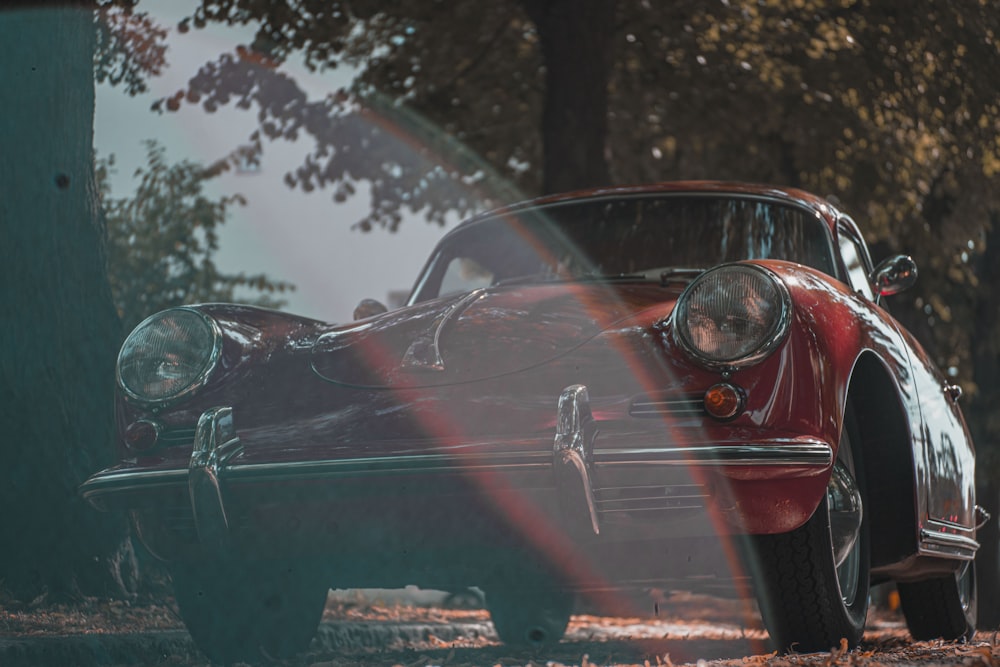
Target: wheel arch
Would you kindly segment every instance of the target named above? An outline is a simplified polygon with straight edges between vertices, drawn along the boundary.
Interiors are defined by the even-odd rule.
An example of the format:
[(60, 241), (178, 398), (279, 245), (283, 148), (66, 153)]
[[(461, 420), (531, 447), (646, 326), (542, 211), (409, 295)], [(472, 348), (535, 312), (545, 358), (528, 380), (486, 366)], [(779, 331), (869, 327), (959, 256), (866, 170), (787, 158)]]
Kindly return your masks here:
[(850, 380), (846, 399), (845, 414), (848, 408), (853, 412), (861, 442), (857, 449), (866, 472), (871, 542), (871, 565), (873, 570), (897, 563), (917, 553), (917, 507), (915, 470), (911, 433), (904, 409), (899, 400), (899, 390), (886, 367), (874, 352), (863, 352), (855, 363)]

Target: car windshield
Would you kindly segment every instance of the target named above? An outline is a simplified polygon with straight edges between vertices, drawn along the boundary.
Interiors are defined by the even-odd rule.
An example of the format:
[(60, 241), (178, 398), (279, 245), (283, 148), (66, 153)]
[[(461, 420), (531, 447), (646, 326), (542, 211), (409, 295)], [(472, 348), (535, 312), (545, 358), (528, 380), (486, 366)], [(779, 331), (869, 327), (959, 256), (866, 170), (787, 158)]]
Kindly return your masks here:
[(685, 275), (684, 269), (703, 269), (725, 262), (747, 259), (780, 259), (801, 263), (832, 275), (834, 265), (827, 227), (817, 215), (804, 208), (771, 200), (745, 196), (652, 195), (600, 198), (528, 208), (474, 222), (452, 233), (440, 244), (417, 283), (412, 302), (499, 284), (559, 280), (660, 280), (663, 275)]

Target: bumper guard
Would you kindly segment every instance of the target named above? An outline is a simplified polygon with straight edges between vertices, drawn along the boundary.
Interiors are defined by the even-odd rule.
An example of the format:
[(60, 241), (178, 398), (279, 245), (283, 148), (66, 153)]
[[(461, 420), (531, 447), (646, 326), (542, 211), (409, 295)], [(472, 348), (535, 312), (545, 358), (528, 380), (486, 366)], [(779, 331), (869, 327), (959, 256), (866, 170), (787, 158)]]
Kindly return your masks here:
[(188, 488), (196, 529), (201, 543), (218, 554), (227, 550), (229, 543), (229, 526), (219, 476), (222, 465), (242, 449), (234, 428), (231, 407), (217, 407), (206, 411), (201, 416), (197, 425), (193, 449), (188, 470)]
[(572, 385), (563, 390), (558, 400), (556, 433), (554, 441), (553, 462), (554, 475), (560, 504), (571, 529), (579, 536), (601, 534), (594, 496), (591, 470), (596, 429), (589, 403), (588, 389), (582, 385)]

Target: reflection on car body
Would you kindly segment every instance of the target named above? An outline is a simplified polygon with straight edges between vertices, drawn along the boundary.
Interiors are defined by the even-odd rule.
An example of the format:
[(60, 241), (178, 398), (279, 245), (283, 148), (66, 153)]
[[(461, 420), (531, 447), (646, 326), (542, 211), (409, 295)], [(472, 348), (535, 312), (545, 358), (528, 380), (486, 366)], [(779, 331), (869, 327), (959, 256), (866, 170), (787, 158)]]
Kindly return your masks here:
[(646, 587), (753, 591), (776, 649), (821, 650), (862, 637), (871, 583), (895, 581), (914, 637), (969, 637), (975, 628), (974, 559), (977, 548), (973, 449), (953, 390), (914, 339), (879, 303), (917, 277), (913, 260), (899, 255), (874, 268), (856, 224), (828, 203), (804, 192), (741, 184), (697, 182), (592, 191), (533, 201), (479, 216), (445, 235), (418, 278), (407, 305), (386, 313), (368, 303), (357, 322), (337, 326), (278, 312), (228, 304), (207, 304), (166, 310), (142, 322), (124, 343), (119, 360), (119, 464), (92, 476), (80, 490), (96, 507), (129, 509), (143, 543), (170, 566), (182, 615), (199, 645), (213, 658), (227, 660), (292, 653), (307, 644), (319, 620), (327, 587), (421, 586), (446, 590), (482, 587), (500, 639), (520, 645), (559, 640), (578, 596), (607, 600), (611, 590)]

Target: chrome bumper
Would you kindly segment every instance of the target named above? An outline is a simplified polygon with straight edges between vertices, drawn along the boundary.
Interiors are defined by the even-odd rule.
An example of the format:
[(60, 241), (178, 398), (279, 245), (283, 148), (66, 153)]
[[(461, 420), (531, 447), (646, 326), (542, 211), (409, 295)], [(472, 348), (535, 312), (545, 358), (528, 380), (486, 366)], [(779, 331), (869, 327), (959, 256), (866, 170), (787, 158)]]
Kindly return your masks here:
[[(563, 391), (558, 401), (557, 424), (552, 464), (561, 507), (569, 530), (578, 537), (587, 538), (601, 534), (601, 515), (625, 510), (613, 509), (606, 503), (595, 502), (594, 469), (598, 468), (605, 474), (616, 469), (646, 470), (663, 466), (688, 468), (706, 466), (718, 469), (732, 466), (749, 467), (771, 467), (794, 470), (796, 475), (816, 475), (831, 468), (833, 461), (833, 450), (829, 445), (818, 440), (799, 439), (771, 440), (765, 444), (713, 445), (686, 447), (663, 447), (662, 442), (624, 448), (595, 448), (598, 435), (589, 404), (587, 388), (582, 385), (572, 385)], [(664, 500), (672, 504), (672, 509), (693, 510), (701, 508), (706, 498), (705, 492), (695, 485), (688, 484), (666, 489), (670, 496), (644, 499), (661, 505), (642, 508), (648, 510), (665, 509)], [(655, 488), (659, 491), (665, 490), (662, 484)], [(613, 490), (606, 487), (601, 492)]]
[[(759, 443), (736, 443), (668, 447), (652, 436), (647, 444), (630, 439), (629, 447), (612, 447), (612, 437), (599, 435), (592, 415), (586, 386), (573, 384), (562, 392), (557, 403), (556, 435), (548, 454), (536, 438), (517, 443), (510, 453), (462, 454), (433, 453), (316, 461), (248, 463), (233, 459), (244, 449), (235, 431), (231, 407), (217, 407), (206, 411), (199, 420), (187, 470), (134, 470), (122, 467), (109, 469), (93, 475), (80, 488), (81, 495), (97, 507), (104, 510), (104, 499), (125, 493), (186, 486), (200, 542), (210, 549), (226, 550), (230, 529), (224, 485), (246, 483), (290, 483), (412, 473), (465, 475), (486, 472), (533, 476), (554, 487), (567, 529), (583, 539), (601, 535), (603, 513), (619, 511), (597, 497), (613, 489), (595, 484), (595, 471), (605, 478), (616, 475), (629, 477), (633, 469), (646, 473), (662, 467), (727, 469), (736, 466), (764, 471), (772, 468), (776, 477), (820, 475), (833, 465), (833, 451), (829, 444), (813, 439), (775, 439)], [(676, 496), (669, 497), (670, 508), (693, 509), (685, 505), (684, 496), (702, 502), (706, 495)]]

